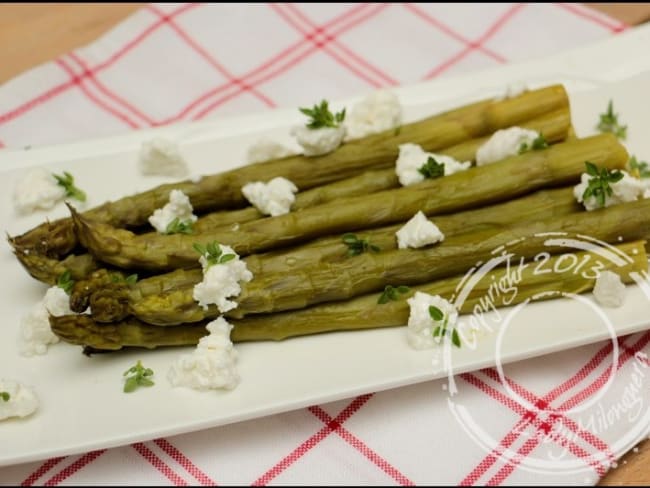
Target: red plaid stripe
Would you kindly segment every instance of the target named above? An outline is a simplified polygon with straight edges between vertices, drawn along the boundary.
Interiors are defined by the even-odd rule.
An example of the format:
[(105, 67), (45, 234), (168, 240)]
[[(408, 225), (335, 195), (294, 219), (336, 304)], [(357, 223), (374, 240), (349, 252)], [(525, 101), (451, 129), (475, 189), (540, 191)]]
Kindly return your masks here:
[[(47, 480), (42, 486), (56, 486), (71, 476), (78, 471), (85, 467), (103, 454), (107, 450), (103, 449), (103, 450), (92, 451), (80, 457), (74, 462)], [(44, 470), (45, 473), (48, 470)]]
[[(437, 66), (427, 74), (425, 75), (424, 79), (430, 79), (438, 76), (459, 62), (473, 51), (478, 50), (485, 52), (479, 48), (493, 36), (510, 20), (515, 16), (515, 14), (525, 7), (525, 4), (516, 4), (499, 17), (486, 31), (486, 32), (475, 41), (468, 44), (463, 50)], [(505, 62), (505, 60), (497, 60), (501, 62)]]
[[(0, 125), (10, 121), (26, 113), (37, 106), (59, 95), (72, 87), (79, 85), (80, 80), (71, 74), (71, 80), (57, 85), (32, 99), (5, 113), (0, 116)], [(156, 30), (166, 23), (160, 19), (150, 25), (110, 56), (103, 62), (91, 69), (87, 70), (88, 74), (95, 75), (101, 71), (112, 65), (127, 53), (136, 47), (145, 39)], [(181, 6), (169, 15), (169, 17), (174, 17), (198, 5), (196, 4), (186, 4)]]
[(150, 449), (144, 443), (134, 443), (132, 446), (138, 453), (154, 467), (173, 483), (174, 486), (186, 486), (189, 484), (177, 474), (165, 463)]
[[(288, 71), (306, 58), (324, 47), (329, 40), (324, 41), (318, 45), (311, 44), (309, 37), (305, 37), (300, 41), (287, 48), (241, 78), (251, 85), (258, 86)], [(320, 28), (329, 32), (328, 39), (333, 39), (345, 32), (365, 22), (383, 10), (386, 6), (378, 5), (371, 9), (367, 8), (362, 9), (354, 7), (323, 24)], [(237, 94), (221, 98), (213, 102), (194, 116), (191, 120), (198, 120), (202, 118)]]
[[(523, 427), (537, 419), (540, 414), (548, 414), (549, 421), (536, 426), (538, 430), (541, 426), (545, 432), (549, 432), (554, 423), (561, 420), (566, 427), (595, 447), (611, 461), (614, 457), (607, 444), (592, 433), (579, 429), (577, 424), (561, 412), (575, 407), (598, 392), (609, 378), (611, 368), (619, 369), (650, 342), (650, 332), (646, 332), (632, 347), (625, 347), (616, 364), (599, 375), (596, 380), (577, 392), (568, 400), (555, 409), (550, 408), (550, 403), (563, 394), (569, 392), (590, 375), (611, 353), (613, 348), (611, 343), (600, 349), (576, 374), (541, 398), (537, 397), (510, 379), (506, 380), (516, 392), (538, 407), (538, 411), (525, 410), (516, 402), (490, 388), (471, 374), (460, 376), (469, 383), (487, 393), (493, 398), (522, 415), (522, 419), (501, 441), (498, 448), (481, 461), (478, 466), (460, 483), (464, 485), (475, 484), (497, 460), (501, 459), (500, 455), (516, 441), (524, 430)], [(517, 457), (504, 466), (486, 484), (501, 484), (513, 471), (516, 467), (541, 442), (541, 438), (533, 435), (517, 452)], [(596, 462), (594, 457), (571, 443), (566, 443), (574, 455), (596, 469), (597, 473), (601, 476), (605, 474), (607, 468), (602, 463)], [(499, 381), (498, 374), (494, 369), (483, 370), (490, 378)]]
[(137, 117), (146, 124), (150, 126), (157, 125), (150, 117), (143, 113), (136, 107), (105, 86), (96, 76), (96, 71), (91, 70), (85, 61), (79, 55), (72, 51), (68, 56), (74, 62), (83, 70), (81, 75), (77, 78), (81, 80), (87, 80), (102, 94), (107, 98), (121, 106), (125, 110), (129, 111), (133, 115)]
[(216, 486), (215, 480), (213, 480), (199, 468), (177, 448), (165, 439), (157, 439), (153, 442), (181, 466), (203, 486)]
[(78, 86), (85, 96), (100, 108), (123, 122), (132, 129), (136, 129), (140, 126), (128, 116), (122, 112), (115, 109), (94, 94), (85, 84), (84, 77), (78, 76), (75, 73), (72, 69), (63, 59), (59, 58), (55, 62), (71, 77), (73, 86)]
[(500, 63), (505, 63), (506, 59), (501, 55), (493, 51), (481, 43), (478, 43), (470, 40), (444, 23), (439, 19), (430, 15), (415, 4), (409, 3), (403, 6), (425, 21), (450, 37), (462, 43), (471, 50), (474, 49), (482, 53)]
[[(309, 41), (329, 55), (342, 66), (372, 86), (376, 88), (386, 85), (398, 85), (397, 81), (346, 46), (334, 36), (328, 33), (326, 28), (318, 25), (310, 19), (297, 7), (291, 4), (282, 5), (270, 5), (287, 23), (299, 32)], [(382, 9), (376, 9), (375, 15), (388, 6), (382, 6)], [(357, 10), (366, 6), (360, 5)]]
[(579, 5), (573, 4), (559, 3), (558, 6), (563, 9), (570, 12), (579, 17), (583, 18), (609, 30), (613, 33), (619, 33), (630, 27), (623, 22), (613, 23), (609, 20), (605, 20), (603, 16), (598, 15), (592, 10)]
[(242, 80), (236, 77), (214, 58), (211, 54), (175, 23), (172, 17), (167, 16), (158, 9), (152, 5), (148, 5), (147, 8), (163, 19), (173, 31), (207, 62), (217, 70), (221, 74), (229, 80), (231, 84), (240, 88), (242, 92), (249, 92), (270, 108), (277, 106), (270, 98), (246, 83)]
[[(372, 394), (358, 396), (333, 419), (318, 407), (317, 411), (311, 410), (316, 407), (310, 407), (309, 411), (325, 423), (323, 427), (283, 458), (270, 469), (252, 483), (255, 486), (265, 486), (290, 466), (297, 461), (324, 439), (333, 432), (343, 428), (343, 423), (362, 408), (372, 396)], [(399, 473), (394, 467), (395, 473)], [(324, 416), (320, 415), (321, 410)], [(327, 421), (323, 419), (327, 417)]]
[(31, 486), (35, 483), (50, 470), (55, 466), (65, 459), (67, 457), (56, 457), (48, 460), (44, 463), (36, 470), (32, 473), (24, 480), (21, 482), (21, 486)]

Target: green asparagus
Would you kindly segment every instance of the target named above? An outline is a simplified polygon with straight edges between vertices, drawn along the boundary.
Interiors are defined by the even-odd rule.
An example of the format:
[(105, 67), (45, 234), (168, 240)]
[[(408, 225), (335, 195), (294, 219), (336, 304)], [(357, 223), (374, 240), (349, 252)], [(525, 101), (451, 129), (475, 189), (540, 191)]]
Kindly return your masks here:
[[(162, 207), (167, 201), (170, 190), (179, 189), (188, 195), (194, 208), (199, 212), (241, 206), (245, 203), (240, 190), (245, 183), (257, 180), (261, 174), (267, 179), (279, 176), (289, 177), (302, 190), (350, 177), (366, 170), (388, 168), (395, 162), (399, 144), (410, 142), (422, 145), (426, 150), (433, 151), (493, 132), (568, 106), (568, 98), (561, 84), (545, 88), (529, 91), (517, 97), (500, 101), (484, 100), (413, 123), (403, 125), (399, 133), (390, 130), (347, 143), (332, 153), (317, 157), (293, 156), (277, 160), (249, 165), (222, 173), (206, 176), (196, 183), (189, 181), (162, 185), (151, 190), (101, 205), (84, 213), (86, 218), (118, 227), (134, 227), (144, 224), (155, 209)], [(77, 243), (71, 219), (66, 218), (42, 224), (24, 234), (10, 239), (13, 246), (19, 250), (30, 249), (49, 257), (60, 257), (70, 252)]]
[[(402, 299), (377, 306), (377, 294), (362, 296), (349, 301), (324, 304), (297, 311), (260, 315), (232, 321), (234, 327), (231, 333), (232, 342), (276, 340), (325, 332), (401, 326), (407, 322), (409, 311), (405, 298), (418, 291), (442, 296), (450, 300), (464, 276), (461, 275), (414, 287)], [(164, 346), (194, 346), (202, 336), (206, 335), (206, 321), (174, 327), (160, 327), (144, 323), (132, 317), (115, 324), (98, 324), (88, 315), (69, 315), (60, 317), (49, 317), (53, 332), (69, 343), (91, 347), (98, 350), (118, 350), (124, 347), (139, 347), (152, 348)], [(535, 297), (539, 299), (551, 298), (555, 295), (542, 292), (582, 293), (593, 289), (594, 280), (570, 269), (560, 272), (537, 274), (529, 266), (523, 270), (517, 295), (508, 304), (513, 305)], [(576, 253), (579, 263), (588, 254), (597, 262), (603, 263), (603, 270), (612, 270), (618, 273), (626, 283), (631, 281), (630, 274), (647, 272), (647, 256), (642, 242), (632, 242), (615, 245), (633, 261), (622, 266), (616, 266), (611, 261), (602, 259), (597, 253)], [(507, 271), (502, 268), (490, 272), (472, 288), (471, 292), (460, 308), (461, 313), (470, 313), (481, 298), (485, 296), (491, 283), (497, 282), (505, 276)], [(553, 269), (561, 256), (554, 256), (547, 263), (547, 269)], [(494, 302), (497, 307), (503, 306), (504, 296)]]
[[(394, 169), (385, 169), (366, 172), (354, 177), (314, 188), (298, 194), (292, 209), (297, 210), (317, 205), (345, 197), (366, 194), (399, 186)], [(39, 255), (35, 250), (14, 250), (20, 262), (33, 277), (48, 284), (53, 284), (65, 265), (60, 260)], [(248, 207), (243, 209), (208, 213), (200, 217), (194, 224), (194, 234), (227, 225), (236, 225), (263, 217), (254, 207)], [(565, 138), (570, 121), (570, 115), (567, 107), (526, 122), (522, 126), (548, 134), (549, 141), (558, 142)], [(490, 136), (486, 136), (461, 143), (440, 151), (459, 160), (473, 160), (477, 149)], [(84, 269), (92, 273), (98, 266), (90, 255), (80, 255), (66, 265), (77, 269), (76, 280), (85, 278), (78, 273)], [(85, 267), (79, 267), (82, 262)]]
[[(576, 182), (584, 169), (584, 161), (589, 160), (605, 168), (622, 168), (629, 159), (626, 150), (610, 133), (555, 145), (547, 149), (516, 155), (499, 162), (402, 188), (347, 198), (280, 216), (244, 223), (235, 231), (216, 230), (202, 233), (200, 237), (203, 243), (215, 241), (229, 245), (240, 255), (246, 255), (306, 241), (326, 234), (341, 233), (406, 220), (420, 210), (427, 215), (441, 214), (505, 200), (531, 192), (542, 187)], [(167, 270), (198, 265), (193, 247), (197, 240), (197, 236), (181, 234), (163, 235), (152, 233), (137, 235), (129, 231), (90, 220), (73, 211), (70, 206), (80, 242), (98, 259), (121, 268), (140, 268), (150, 270)]]

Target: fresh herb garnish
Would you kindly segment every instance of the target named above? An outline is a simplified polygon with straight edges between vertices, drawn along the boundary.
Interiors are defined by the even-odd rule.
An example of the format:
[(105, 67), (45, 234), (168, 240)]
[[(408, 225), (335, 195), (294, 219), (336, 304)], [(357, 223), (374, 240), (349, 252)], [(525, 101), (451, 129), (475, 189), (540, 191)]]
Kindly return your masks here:
[(629, 159), (628, 165), (631, 171), (632, 172), (637, 174), (639, 178), (650, 178), (650, 169), (648, 163), (644, 161), (639, 161), (634, 155)]
[(339, 127), (339, 125), (345, 118), (345, 108), (340, 112), (333, 114), (329, 109), (327, 100), (322, 100), (320, 105), (314, 105), (313, 108), (299, 108), (300, 112), (312, 119), (307, 122), (306, 126), (311, 129), (317, 129), (325, 127), (335, 128)]
[(377, 246), (372, 244), (366, 239), (359, 238), (355, 234), (351, 233), (347, 233), (342, 236), (342, 240), (344, 244), (348, 246), (348, 252), (347, 250), (349, 256), (355, 256), (360, 254), (369, 250), (375, 252), (380, 252), (380, 248)]
[(197, 243), (194, 243), (193, 248), (200, 254), (206, 258), (208, 265), (208, 267), (217, 264), (223, 264), (236, 258), (236, 254), (223, 254), (221, 247), (215, 240), (204, 247)]
[(68, 296), (71, 292), (75, 282), (72, 278), (70, 270), (66, 270), (59, 276), (56, 283), (58, 287), (63, 289)]
[(133, 285), (137, 283), (138, 279), (138, 274), (132, 274), (125, 277), (122, 274), (118, 273), (115, 273), (111, 274), (111, 280), (115, 283), (124, 282), (129, 285)]
[(588, 175), (592, 177), (588, 182), (588, 186), (583, 193), (582, 197), (583, 201), (590, 197), (594, 197), (600, 207), (605, 207), (606, 196), (613, 196), (613, 191), (609, 183), (614, 183), (620, 181), (625, 175), (619, 170), (609, 170), (606, 168), (599, 169), (596, 165), (588, 161), (585, 162)]
[(404, 294), (410, 291), (410, 288), (407, 286), (402, 286), (394, 287), (388, 284), (384, 289), (384, 290), (379, 297), (377, 303), (380, 304), (386, 304), (391, 300), (396, 301), (400, 298), (398, 294)]
[(608, 104), (607, 112), (600, 114), (600, 120), (596, 128), (601, 132), (609, 132), (614, 134), (618, 138), (624, 140), (626, 139), (627, 131), (627, 125), (620, 125), (618, 118), (618, 114), (614, 113), (613, 104), (611, 99)]
[(193, 225), (192, 221), (182, 221), (176, 216), (167, 226), (165, 232), (167, 234), (175, 234), (179, 233), (188, 234), (193, 234)]
[(429, 156), (427, 162), (423, 164), (419, 169), (418, 167), (418, 172), (428, 179), (432, 179), (444, 176), (445, 172), (445, 167), (444, 163), (438, 163), (433, 157)]
[(1, 398), (4, 402), (8, 402), (9, 401), (11, 397), (9, 393), (5, 391), (1, 391), (3, 392), (0, 392), (0, 400)]
[(155, 374), (150, 368), (144, 368), (144, 367), (139, 359), (135, 366), (131, 367), (122, 375), (126, 377), (128, 375), (124, 385), (123, 391), (128, 393), (132, 392), (140, 386), (153, 386), (154, 382), (149, 378)]
[(533, 151), (545, 149), (549, 147), (549, 145), (543, 134), (541, 134), (533, 140), (530, 144), (526, 142), (522, 143), (519, 148), (518, 153), (521, 154), (529, 151)]
[(54, 178), (57, 180), (57, 184), (63, 187), (66, 193), (67, 197), (73, 198), (82, 202), (86, 202), (86, 193), (74, 185), (74, 177), (68, 172), (64, 171), (62, 175), (58, 175), (53, 173)]
[(451, 329), (448, 328), (448, 317), (438, 308), (432, 305), (428, 309), (431, 318), (436, 322), (443, 321), (443, 325), (435, 327), (432, 333), (434, 338), (443, 337), (451, 335), (451, 340), (454, 346), (461, 348), (461, 341), (458, 332), (455, 328)]

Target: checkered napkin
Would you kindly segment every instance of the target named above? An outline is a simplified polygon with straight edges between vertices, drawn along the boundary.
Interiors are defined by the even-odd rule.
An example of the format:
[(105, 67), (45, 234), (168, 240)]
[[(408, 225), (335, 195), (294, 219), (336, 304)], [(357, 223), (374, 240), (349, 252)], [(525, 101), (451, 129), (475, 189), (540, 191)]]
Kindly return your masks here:
[[(499, 4), (477, 5), (413, 4), (317, 4), (239, 5), (167, 4), (146, 6), (96, 42), (36, 68), (0, 87), (0, 146), (19, 147), (116, 134), (126, 130), (313, 103), (317, 98), (337, 99), (392, 86), (471, 71), (550, 54), (613, 35), (626, 28), (618, 22), (576, 4)], [(511, 483), (594, 484), (639, 437), (639, 425), (648, 426), (650, 331), (610, 342), (596, 344), (506, 366), (501, 376), (494, 368), (456, 376), (457, 395), (448, 396), (447, 381), (434, 381), (189, 434), (0, 469), (0, 484), (259, 484), (507, 484)]]

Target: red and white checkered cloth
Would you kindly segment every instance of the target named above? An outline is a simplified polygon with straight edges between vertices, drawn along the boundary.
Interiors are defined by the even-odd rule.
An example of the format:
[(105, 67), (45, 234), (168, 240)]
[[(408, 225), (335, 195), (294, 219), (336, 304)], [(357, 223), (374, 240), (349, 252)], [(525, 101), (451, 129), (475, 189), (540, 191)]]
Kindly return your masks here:
[[(498, 4), (476, 5), (422, 4), (280, 4), (247, 6), (222, 4), (148, 5), (92, 44), (36, 68), (0, 87), (0, 146), (15, 147), (75, 140), (156, 125), (314, 103), (314, 96), (336, 99), (387, 87), (529, 59), (588, 43), (623, 31), (626, 25), (576, 4)], [(594, 484), (610, 464), (641, 437), (638, 426), (648, 428), (650, 331), (609, 343), (596, 344), (505, 367), (505, 387), (494, 368), (458, 376), (459, 394), (452, 398), (485, 430), (483, 438), (457, 420), (458, 409), (450, 408), (445, 381), (430, 382), (181, 436), (0, 469), (0, 484), (300, 484), (507, 484), (511, 483)]]

